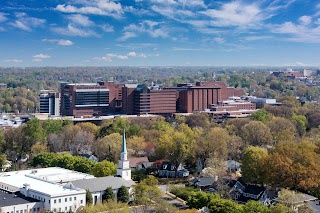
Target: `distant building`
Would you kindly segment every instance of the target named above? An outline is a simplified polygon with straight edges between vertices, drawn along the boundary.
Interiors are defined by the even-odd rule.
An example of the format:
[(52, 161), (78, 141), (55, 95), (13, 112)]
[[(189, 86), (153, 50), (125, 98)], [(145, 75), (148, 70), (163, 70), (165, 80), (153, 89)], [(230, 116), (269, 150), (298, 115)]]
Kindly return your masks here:
[(59, 116), (60, 114), (60, 93), (58, 93), (51, 91), (46, 91), (42, 90), (40, 96), (40, 113), (47, 113), (52, 116)]
[(177, 164), (177, 165), (173, 163), (167, 162), (163, 162), (158, 172), (159, 172), (159, 177), (174, 178), (181, 178), (188, 177), (189, 175), (189, 171), (182, 166), (182, 164)]
[(108, 115), (109, 99), (109, 90), (106, 86), (95, 83), (96, 84), (73, 84), (61, 83), (61, 116), (79, 116), (92, 115), (90, 116), (97, 115)]
[(123, 87), (123, 113), (126, 114), (171, 114), (176, 112), (177, 92), (173, 90), (163, 90), (159, 88), (149, 87), (143, 84), (141, 84), (134, 87), (127, 86)]

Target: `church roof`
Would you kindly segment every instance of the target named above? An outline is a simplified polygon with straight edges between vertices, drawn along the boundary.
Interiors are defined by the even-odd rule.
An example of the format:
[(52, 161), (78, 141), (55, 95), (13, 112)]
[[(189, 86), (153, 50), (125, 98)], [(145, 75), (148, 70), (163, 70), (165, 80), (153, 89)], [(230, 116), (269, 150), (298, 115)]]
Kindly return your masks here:
[(72, 181), (72, 183), (75, 187), (88, 190), (91, 192), (94, 192), (103, 191), (107, 188), (110, 187), (115, 190), (115, 189), (119, 189), (122, 186), (128, 187), (128, 188), (134, 185), (134, 182), (130, 180), (128, 181), (120, 177), (108, 176), (104, 177), (100, 177), (91, 179), (86, 179), (74, 181)]

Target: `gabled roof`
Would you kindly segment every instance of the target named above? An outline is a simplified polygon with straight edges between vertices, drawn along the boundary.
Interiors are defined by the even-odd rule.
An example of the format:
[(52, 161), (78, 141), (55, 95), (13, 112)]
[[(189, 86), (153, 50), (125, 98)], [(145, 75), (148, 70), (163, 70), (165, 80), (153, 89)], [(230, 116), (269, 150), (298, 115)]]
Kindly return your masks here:
[(204, 187), (213, 185), (216, 182), (214, 177), (201, 177), (199, 178), (195, 178), (190, 180), (189, 182), (192, 184), (196, 185), (200, 187)]
[(132, 157), (128, 158), (130, 166), (131, 167), (137, 167), (139, 164), (149, 162), (148, 157)]
[(86, 179), (74, 181), (72, 181), (72, 183), (75, 187), (83, 189), (88, 190), (91, 192), (95, 192), (102, 191), (109, 187), (110, 187), (115, 190), (115, 189), (119, 189), (122, 186), (128, 187), (128, 188), (134, 185), (134, 182), (132, 181), (128, 181), (120, 177), (108, 176), (104, 177), (100, 177), (91, 179)]
[(257, 196), (264, 192), (267, 189), (265, 188), (260, 186), (254, 185), (246, 185), (245, 187), (245, 191), (244, 189), (243, 193), (253, 194), (251, 195), (257, 195)]

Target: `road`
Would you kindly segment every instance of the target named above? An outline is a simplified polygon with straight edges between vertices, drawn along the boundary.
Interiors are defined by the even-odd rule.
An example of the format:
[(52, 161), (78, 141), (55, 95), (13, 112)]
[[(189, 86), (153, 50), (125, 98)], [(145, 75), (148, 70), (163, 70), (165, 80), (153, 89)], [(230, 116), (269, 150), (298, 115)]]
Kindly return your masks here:
[(163, 193), (163, 197), (162, 198), (169, 203), (179, 209), (187, 209), (188, 207), (185, 203), (177, 199), (175, 199), (168, 195), (167, 192), (168, 186), (166, 185), (160, 185), (159, 188)]

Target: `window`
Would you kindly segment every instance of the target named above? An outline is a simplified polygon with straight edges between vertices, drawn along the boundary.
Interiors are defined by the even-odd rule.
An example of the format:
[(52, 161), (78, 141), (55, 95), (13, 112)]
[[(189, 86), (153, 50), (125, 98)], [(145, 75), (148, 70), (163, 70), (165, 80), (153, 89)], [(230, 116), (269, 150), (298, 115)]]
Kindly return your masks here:
[(80, 203), (83, 204), (83, 200), (81, 200)]
[(67, 207), (65, 207), (65, 211), (67, 211)]
[(54, 201), (55, 205), (56, 203), (56, 198)]
[(50, 205), (50, 200), (48, 200), (48, 201)]
[(67, 202), (67, 198), (65, 198), (65, 202)]
[(59, 199), (59, 203), (61, 203), (61, 199)]
[(70, 196), (69, 201), (72, 201), (72, 197), (71, 198)]
[(74, 197), (74, 200), (76, 200), (76, 197)]
[(71, 211), (72, 207), (73, 206), (69, 206), (69, 211)]
[(59, 208), (59, 212), (61, 212), (61, 208)]
[(23, 213), (23, 210), (20, 210), (20, 213)]

